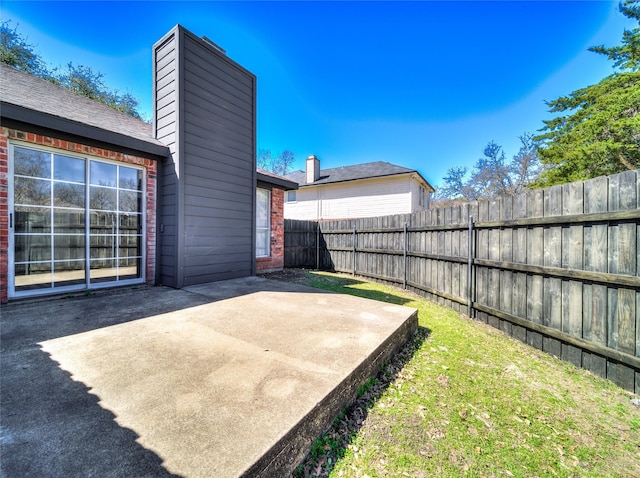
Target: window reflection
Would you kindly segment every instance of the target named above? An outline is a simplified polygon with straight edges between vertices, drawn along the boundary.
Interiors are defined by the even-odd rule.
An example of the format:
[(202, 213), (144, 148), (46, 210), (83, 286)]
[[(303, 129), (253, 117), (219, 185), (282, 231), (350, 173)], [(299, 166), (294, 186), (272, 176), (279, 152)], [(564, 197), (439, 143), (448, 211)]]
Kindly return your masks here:
[(142, 232), (141, 214), (119, 214), (119, 229), (120, 233), (124, 235), (137, 234), (141, 234)]
[(45, 207), (16, 206), (14, 210), (15, 214), (15, 233), (51, 233), (51, 208)]
[(84, 259), (85, 255), (85, 235), (54, 235), (54, 260), (69, 260)]
[(137, 192), (129, 191), (124, 191), (120, 190), (119, 193), (119, 210), (126, 212), (136, 212), (141, 210), (140, 204), (141, 200), (141, 194)]
[(51, 235), (40, 235), (16, 234), (14, 240), (14, 256), (16, 262), (30, 262), (47, 261), (51, 260)]
[(91, 236), (90, 241), (90, 257), (93, 259), (107, 258), (111, 258), (116, 257), (116, 243), (115, 236)]
[[(86, 287), (92, 283), (105, 283), (129, 279), (143, 278), (143, 173), (141, 169), (13, 146), (13, 202), (14, 208), (13, 283), (15, 292), (65, 286)], [(87, 266), (91, 272), (86, 278)]]
[(90, 230), (91, 234), (115, 234), (117, 230), (116, 217), (116, 213), (104, 211), (91, 211), (90, 218)]
[(117, 187), (117, 166), (112, 164), (98, 162), (96, 161), (91, 161), (90, 172), (90, 183), (93, 185), (106, 186)]
[(86, 282), (85, 277), (85, 261), (65, 261), (63, 262), (58, 262), (54, 263), (54, 283), (56, 287), (83, 284)]
[(49, 179), (51, 178), (51, 155), (46, 152), (31, 150), (19, 147), (14, 147), (14, 174)]
[(14, 183), (14, 201), (16, 205), (38, 205), (49, 206), (51, 202), (51, 181), (46, 180), (16, 177)]
[(119, 255), (122, 257), (132, 257), (141, 255), (141, 245), (140, 236), (121, 236), (119, 239)]
[(111, 210), (116, 210), (117, 206), (117, 190), (103, 187), (91, 186), (90, 191), (90, 209)]
[(15, 279), (14, 283), (16, 291), (25, 291), (52, 287), (51, 262), (43, 262), (41, 263), (17, 264), (15, 266)]
[(110, 259), (100, 259), (96, 260), (91, 260), (90, 265), (90, 280), (92, 283), (111, 282), (117, 280), (117, 273), (116, 260)]
[(54, 155), (54, 179), (80, 183), (85, 183), (85, 160), (83, 159), (58, 155)]
[(83, 234), (85, 230), (85, 212), (72, 209), (68, 209), (54, 208), (54, 233), (68, 233)]
[(119, 177), (119, 187), (121, 188), (142, 191), (142, 171), (137, 169), (120, 166)]
[(142, 277), (141, 275), (142, 265), (141, 258), (130, 258), (128, 259), (120, 259), (118, 263), (118, 275), (120, 280), (129, 279), (134, 279)]
[(58, 182), (54, 182), (54, 206), (63, 207), (71, 207), (84, 208), (85, 204), (85, 189), (84, 185)]

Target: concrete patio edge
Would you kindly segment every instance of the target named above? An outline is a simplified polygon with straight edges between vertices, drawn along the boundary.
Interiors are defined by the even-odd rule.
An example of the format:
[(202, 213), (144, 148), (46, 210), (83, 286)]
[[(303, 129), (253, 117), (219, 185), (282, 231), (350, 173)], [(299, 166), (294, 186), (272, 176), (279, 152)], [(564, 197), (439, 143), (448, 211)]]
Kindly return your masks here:
[[(347, 377), (326, 396), (295, 426), (259, 460), (241, 476), (248, 477), (271, 478), (275, 476), (286, 476), (295, 470), (309, 452), (313, 443), (356, 398), (360, 388), (369, 379), (375, 377), (382, 368), (385, 361), (391, 357), (416, 334), (418, 327), (417, 309), (411, 316)], [(315, 437), (310, 441), (310, 437)]]

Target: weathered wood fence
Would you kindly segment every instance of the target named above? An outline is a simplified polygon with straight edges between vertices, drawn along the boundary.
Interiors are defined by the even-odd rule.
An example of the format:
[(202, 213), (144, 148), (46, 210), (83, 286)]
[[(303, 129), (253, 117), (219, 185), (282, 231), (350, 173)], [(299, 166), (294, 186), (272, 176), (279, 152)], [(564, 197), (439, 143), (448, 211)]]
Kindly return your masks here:
[(611, 380), (626, 389), (640, 393), (640, 177), (637, 170), (616, 175), (528, 192), (518, 195), (430, 210), (414, 214), (350, 220), (316, 222), (285, 220), (285, 266), (337, 270), (397, 284), (422, 294), (444, 305), (486, 322), (527, 343)]

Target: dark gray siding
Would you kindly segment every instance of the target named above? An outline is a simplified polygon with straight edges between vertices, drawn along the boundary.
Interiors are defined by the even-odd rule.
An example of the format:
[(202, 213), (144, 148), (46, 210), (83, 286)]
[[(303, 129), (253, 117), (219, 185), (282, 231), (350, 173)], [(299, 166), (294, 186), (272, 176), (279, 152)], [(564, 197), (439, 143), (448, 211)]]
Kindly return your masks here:
[(254, 250), (255, 246), (255, 77), (208, 43), (178, 26), (156, 45), (155, 53), (156, 75), (156, 136), (176, 152), (163, 169), (162, 212), (159, 221), (162, 239), (159, 270), (161, 283), (177, 287), (255, 274)]
[(153, 49), (154, 71), (154, 129), (155, 137), (169, 147), (171, 156), (161, 164), (159, 164), (157, 213), (158, 221), (157, 282), (161, 284), (178, 287), (178, 272), (181, 267), (181, 259), (178, 253), (178, 231), (180, 226), (178, 222), (179, 170), (180, 163), (175, 161), (177, 154), (177, 99), (178, 93), (177, 56), (177, 31), (174, 29), (156, 44)]

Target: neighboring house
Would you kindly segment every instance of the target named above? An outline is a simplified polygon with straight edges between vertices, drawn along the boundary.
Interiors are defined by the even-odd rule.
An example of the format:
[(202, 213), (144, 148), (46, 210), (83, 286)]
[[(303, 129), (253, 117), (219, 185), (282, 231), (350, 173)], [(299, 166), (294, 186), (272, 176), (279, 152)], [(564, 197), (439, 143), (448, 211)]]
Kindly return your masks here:
[(428, 209), (433, 188), (421, 175), (418, 171), (384, 162), (374, 162), (336, 168), (321, 170), (319, 160), (313, 155), (306, 159), (306, 171), (298, 171), (288, 174), (286, 178), (298, 183), (298, 191), (290, 191), (285, 198), (284, 214), (286, 219), (313, 220), (345, 219), (411, 213)]
[[(256, 77), (226, 56), (220, 48), (206, 39), (197, 37), (178, 25), (153, 46), (154, 119), (150, 125), (40, 79), (0, 63), (0, 302), (13, 298), (139, 283), (167, 285), (177, 287), (249, 275), (256, 273), (256, 251), (265, 254), (255, 235), (265, 236), (263, 228), (256, 231), (256, 204), (267, 190), (270, 197), (269, 226), (280, 227), (281, 206), (273, 202), (295, 183), (256, 170)], [(266, 257), (275, 258), (269, 268), (278, 268), (279, 238), (275, 238)]]

